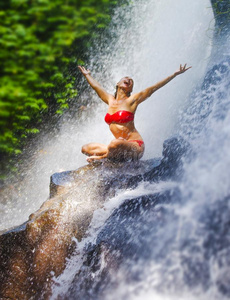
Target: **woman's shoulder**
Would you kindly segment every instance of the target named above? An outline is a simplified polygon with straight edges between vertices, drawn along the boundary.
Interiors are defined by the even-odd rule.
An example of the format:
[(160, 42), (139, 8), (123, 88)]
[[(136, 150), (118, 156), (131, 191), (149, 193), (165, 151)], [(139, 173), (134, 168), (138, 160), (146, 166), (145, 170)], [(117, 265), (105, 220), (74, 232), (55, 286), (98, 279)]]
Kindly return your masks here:
[(130, 96), (129, 97), (127, 100), (127, 102), (131, 109), (129, 109), (135, 112), (136, 109), (138, 105), (137, 98), (137, 94), (135, 94), (137, 93), (133, 94)]

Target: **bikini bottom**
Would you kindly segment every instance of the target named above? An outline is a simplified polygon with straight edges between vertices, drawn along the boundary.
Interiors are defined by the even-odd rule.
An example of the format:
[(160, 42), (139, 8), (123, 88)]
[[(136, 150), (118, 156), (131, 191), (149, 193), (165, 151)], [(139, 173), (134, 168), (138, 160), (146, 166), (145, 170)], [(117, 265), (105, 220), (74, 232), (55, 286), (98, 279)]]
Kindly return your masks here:
[(144, 141), (140, 140), (128, 140), (128, 142), (137, 142), (141, 148), (142, 145), (144, 145)]

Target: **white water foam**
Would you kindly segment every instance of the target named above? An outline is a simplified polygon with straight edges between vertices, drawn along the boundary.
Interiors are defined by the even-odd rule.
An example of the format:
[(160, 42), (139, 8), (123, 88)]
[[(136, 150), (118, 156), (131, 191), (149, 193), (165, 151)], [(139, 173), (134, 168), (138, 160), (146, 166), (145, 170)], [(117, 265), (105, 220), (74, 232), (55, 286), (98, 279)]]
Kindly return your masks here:
[(87, 229), (86, 237), (79, 242), (75, 238), (74, 240), (76, 244), (76, 251), (69, 260), (67, 258), (67, 264), (66, 268), (62, 274), (58, 278), (54, 278), (55, 283), (53, 287), (53, 293), (51, 299), (54, 300), (63, 295), (67, 292), (70, 285), (75, 276), (82, 266), (84, 259), (85, 247), (90, 243), (94, 244), (96, 241), (98, 235), (103, 228), (106, 221), (110, 216), (114, 210), (118, 207), (127, 199), (131, 200), (144, 195), (152, 195), (160, 193), (166, 191), (175, 187), (176, 183), (169, 181), (170, 182), (150, 183), (146, 182), (142, 182), (133, 190), (124, 190), (104, 204), (103, 207), (94, 211), (93, 217), (88, 230)]

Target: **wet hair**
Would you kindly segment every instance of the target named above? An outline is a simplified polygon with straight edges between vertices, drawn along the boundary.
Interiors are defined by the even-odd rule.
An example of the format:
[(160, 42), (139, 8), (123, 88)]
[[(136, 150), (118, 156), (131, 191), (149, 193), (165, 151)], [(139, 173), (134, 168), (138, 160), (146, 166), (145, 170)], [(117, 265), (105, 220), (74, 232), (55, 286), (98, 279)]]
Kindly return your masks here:
[(116, 90), (114, 94), (114, 98), (116, 99), (117, 95), (118, 86), (116, 84)]
[[(117, 96), (117, 94), (118, 86), (116, 84), (116, 90), (114, 94), (115, 100)], [(131, 94), (131, 93), (130, 91), (128, 94), (128, 98)], [(133, 79), (131, 79), (133, 84), (134, 86), (134, 82)], [(128, 77), (128, 76), (127, 75), (127, 77)]]

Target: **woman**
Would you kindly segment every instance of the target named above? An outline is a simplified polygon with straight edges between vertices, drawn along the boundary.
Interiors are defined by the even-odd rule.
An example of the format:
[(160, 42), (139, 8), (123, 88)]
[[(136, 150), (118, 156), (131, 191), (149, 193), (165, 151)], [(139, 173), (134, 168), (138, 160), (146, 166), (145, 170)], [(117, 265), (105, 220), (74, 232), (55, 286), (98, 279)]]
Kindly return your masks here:
[(143, 156), (144, 150), (144, 143), (142, 138), (134, 126), (134, 115), (138, 105), (144, 101), (160, 88), (162, 87), (178, 75), (183, 73), (192, 67), (186, 68), (186, 63), (184, 66), (180, 65), (180, 69), (170, 76), (154, 85), (149, 87), (138, 93), (131, 95), (134, 83), (130, 77), (124, 77), (117, 83), (115, 95), (110, 94), (105, 91), (96, 80), (91, 77), (90, 71), (81, 66), (78, 67), (90, 85), (96, 92), (103, 102), (104, 101), (108, 106), (108, 112), (105, 117), (105, 121), (109, 126), (111, 131), (115, 138), (109, 145), (97, 143), (91, 143), (87, 144), (82, 147), (82, 153), (90, 157), (86, 160), (89, 162), (106, 158), (118, 161), (137, 160)]

